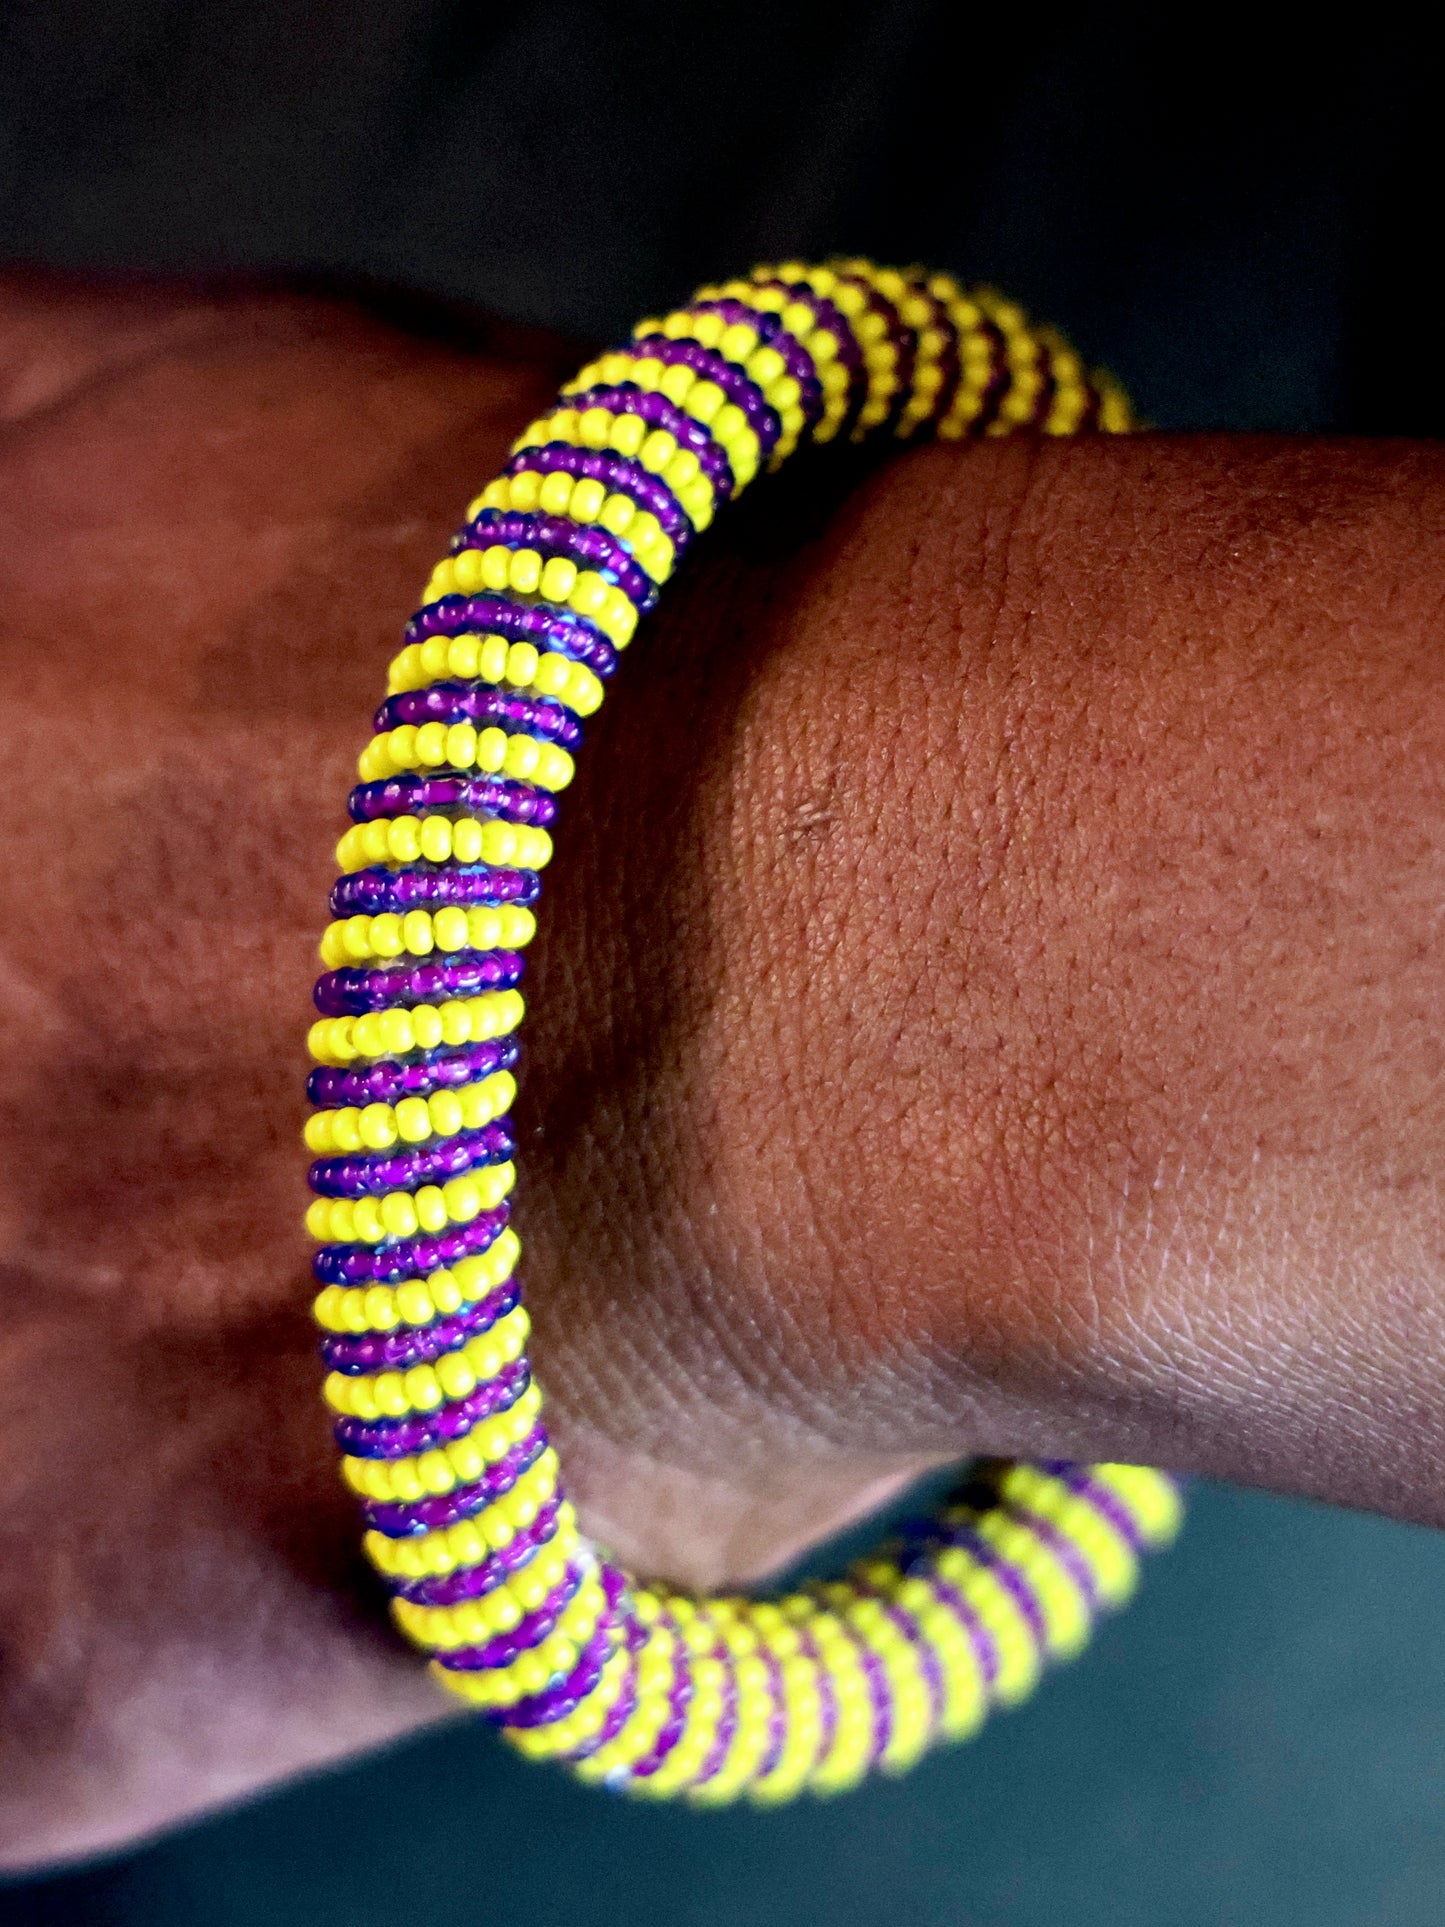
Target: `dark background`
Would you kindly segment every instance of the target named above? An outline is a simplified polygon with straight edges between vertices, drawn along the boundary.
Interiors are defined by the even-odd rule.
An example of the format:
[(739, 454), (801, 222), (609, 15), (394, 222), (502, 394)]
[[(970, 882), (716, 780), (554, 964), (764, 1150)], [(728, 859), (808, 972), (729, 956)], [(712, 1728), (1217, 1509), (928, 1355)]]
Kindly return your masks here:
[[(854, 248), (995, 280), (1113, 366), (1159, 425), (1440, 434), (1444, 421), (1435, 282), (1440, 233), (1441, 32), (1375, 8), (1281, 22), (1270, 10), (1008, 9), (840, 0), (825, 17), (778, 5), (423, 4), (421, 0), (37, 0), (0, 9), (0, 259), (122, 272), (257, 272), (393, 286), (598, 338), (751, 259)], [(1153, 1566), (1141, 1601), (1033, 1705), (903, 1781), (775, 1815), (701, 1815), (622, 1805), (506, 1759), (485, 1732), (464, 1726), (271, 1799), (110, 1866), (0, 1890), (0, 1918), (9, 1924), (353, 1927), (591, 1921), (705, 1927), (842, 1927), (881, 1920), (953, 1927), (1440, 1927), (1445, 1920), (1445, 1538), (1275, 1499), (1204, 1489), (1180, 1547)]]

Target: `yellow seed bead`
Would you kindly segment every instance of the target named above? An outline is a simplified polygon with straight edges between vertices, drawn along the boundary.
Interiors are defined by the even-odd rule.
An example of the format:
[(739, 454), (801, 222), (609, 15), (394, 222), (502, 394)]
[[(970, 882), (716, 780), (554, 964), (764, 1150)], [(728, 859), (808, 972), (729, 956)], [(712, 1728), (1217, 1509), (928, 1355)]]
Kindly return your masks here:
[(389, 1236), (409, 1237), (415, 1235), (418, 1225), (416, 1208), (411, 1198), (406, 1193), (391, 1193), (381, 1200), (380, 1209), (381, 1223)]
[[(495, 909), (478, 906), (468, 911), (470, 944), (477, 950), (486, 950), (497, 947), (501, 939), (502, 923), (500, 913)], [(485, 851), (485, 837), (483, 846)]]
[(466, 818), (454, 823), (452, 829), (452, 842), (453, 854), (458, 862), (466, 864), (474, 863), (479, 859), (481, 844), (481, 824), (474, 819)]
[(395, 1329), (399, 1321), (394, 1294), (387, 1287), (377, 1285), (367, 1289), (363, 1297), (363, 1310), (369, 1329), (384, 1331)]
[(607, 496), (605, 486), (594, 478), (589, 477), (578, 481), (572, 495), (569, 511), (572, 519), (584, 525), (597, 520)]
[(458, 1399), (466, 1397), (476, 1388), (476, 1377), (464, 1356), (452, 1352), (436, 1362), (435, 1370), (440, 1384), (449, 1399)]
[(391, 1107), (381, 1103), (374, 1103), (361, 1110), (356, 1121), (357, 1133), (361, 1143), (372, 1149), (381, 1150), (389, 1148), (396, 1142), (397, 1132), (396, 1114)]
[(438, 1186), (423, 1186), (414, 1196), (414, 1207), (421, 1228), (430, 1234), (442, 1230), (449, 1220), (443, 1193)]
[(416, 755), (419, 763), (428, 767), (438, 767), (446, 760), (447, 728), (439, 722), (430, 722), (416, 730)]
[(406, 914), (401, 925), (403, 944), (410, 954), (421, 956), (430, 954), (434, 947), (434, 940), (431, 917), (426, 911), (414, 910)]
[(636, 456), (648, 432), (646, 424), (641, 417), (629, 413), (615, 417), (608, 438), (609, 446), (630, 459)]
[(607, 606), (609, 586), (599, 574), (591, 570), (581, 572), (568, 599), (569, 606), (584, 617), (595, 617)]
[(474, 591), (482, 586), (482, 556), (476, 549), (467, 549), (458, 554), (450, 563), (450, 573), (456, 589), (466, 592)]
[(379, 1243), (384, 1235), (384, 1225), (379, 1207), (375, 1199), (363, 1198), (351, 1205), (352, 1235), (366, 1243)]
[(445, 907), (437, 912), (432, 921), (432, 930), (437, 946), (444, 951), (456, 951), (466, 946), (468, 939), (468, 922), (465, 910), (454, 905)]
[(431, 1295), (426, 1286), (419, 1280), (409, 1280), (396, 1288), (395, 1299), (398, 1316), (408, 1324), (421, 1325), (430, 1322), (436, 1309)]
[(506, 756), (509, 738), (499, 727), (491, 726), (479, 733), (477, 746), (476, 761), (478, 766), (494, 773), (501, 770)]
[(561, 471), (555, 471), (542, 478), (538, 492), (538, 507), (547, 515), (562, 516), (568, 513), (575, 485), (573, 476)]
[(450, 638), (447, 647), (445, 673), (454, 678), (470, 679), (476, 674), (479, 643), (479, 639), (472, 634)]
[(566, 557), (555, 556), (549, 559), (542, 571), (539, 585), (540, 593), (545, 599), (558, 603), (565, 603), (575, 583), (577, 572), (576, 564)]
[(474, 725), (469, 722), (461, 722), (448, 727), (445, 732), (443, 762), (455, 768), (470, 768), (475, 760), (477, 733)]
[(479, 1181), (464, 1176), (450, 1180), (443, 1188), (447, 1217), (453, 1223), (467, 1223), (472, 1221), (484, 1207), (484, 1191)]
[(430, 1115), (426, 1101), (418, 1097), (406, 1097), (395, 1108), (395, 1123), (400, 1136), (407, 1142), (421, 1142), (431, 1135)]
[(572, 666), (565, 657), (555, 654), (547, 654), (540, 657), (533, 679), (534, 686), (543, 694), (561, 696), (567, 689), (571, 681)]
[(426, 1101), (433, 1130), (440, 1135), (454, 1135), (462, 1126), (462, 1106), (454, 1090), (442, 1090), (433, 1094)]
[(415, 1047), (421, 1049), (433, 1049), (442, 1040), (444, 1020), (441, 1013), (433, 1007), (425, 1006), (416, 1009), (410, 1014), (415, 1040)]
[(535, 674), (539, 657), (534, 645), (524, 642), (511, 645), (506, 668), (506, 681), (517, 687), (529, 686)]
[(395, 913), (385, 913), (371, 919), (368, 934), (370, 952), (379, 957), (387, 958), (399, 955), (405, 945), (402, 921)]
[(414, 1048), (414, 1032), (410, 1014), (404, 1010), (394, 1009), (379, 1014), (380, 1047), (383, 1051), (398, 1055), (403, 1054)]
[(404, 1396), (414, 1408), (421, 1410), (434, 1410), (444, 1401), (441, 1388), (431, 1367), (427, 1366), (417, 1366), (406, 1372), (401, 1379)]
[(492, 546), (481, 552), (481, 582), (483, 587), (494, 592), (505, 590), (509, 585), (511, 551), (502, 546)]
[(434, 816), (425, 819), (420, 825), (418, 838), (421, 856), (432, 862), (443, 862), (451, 853), (452, 836), (450, 822), (446, 817)]

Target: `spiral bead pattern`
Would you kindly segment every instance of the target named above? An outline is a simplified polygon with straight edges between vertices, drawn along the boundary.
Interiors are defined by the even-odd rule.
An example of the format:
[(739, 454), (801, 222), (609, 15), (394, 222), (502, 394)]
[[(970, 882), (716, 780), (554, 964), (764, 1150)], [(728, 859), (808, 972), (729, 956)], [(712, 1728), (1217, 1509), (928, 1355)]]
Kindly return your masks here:
[(399, 1627), (431, 1656), (437, 1679), (493, 1719), (524, 1755), (566, 1761), (584, 1780), (707, 1804), (842, 1789), (875, 1766), (893, 1772), (1029, 1692), (1045, 1661), (1079, 1649), (1097, 1612), (1128, 1597), (1142, 1552), (1176, 1530), (1179, 1494), (1164, 1474), (1122, 1465), (992, 1463), (976, 1467), (950, 1503), (839, 1579), (768, 1600), (688, 1597), (626, 1576), (578, 1531), (525, 1356), (528, 1331), (509, 1212), (520, 978), (561, 790), (620, 656), (689, 545), (725, 503), (810, 440), (1127, 431), (1133, 423), (1123, 391), (1008, 301), (951, 280), (850, 259), (815, 267), (791, 262), (709, 288), (588, 366), (516, 443), (503, 472), (475, 501), (409, 625), (351, 797), (310, 1036), (311, 1229), (335, 1433)]

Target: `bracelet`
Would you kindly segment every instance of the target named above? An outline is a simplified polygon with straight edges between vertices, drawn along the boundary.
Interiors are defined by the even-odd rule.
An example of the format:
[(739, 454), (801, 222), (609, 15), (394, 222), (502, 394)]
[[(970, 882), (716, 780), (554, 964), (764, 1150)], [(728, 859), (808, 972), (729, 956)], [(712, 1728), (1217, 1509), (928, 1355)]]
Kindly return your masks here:
[(1169, 1540), (1181, 1517), (1175, 1482), (1147, 1467), (980, 1461), (936, 1516), (916, 1522), (844, 1578), (761, 1600), (692, 1597), (627, 1576), (581, 1534), (562, 1489), (527, 1359), (517, 1236), (509, 1224), (520, 977), (557, 808), (584, 730), (638, 624), (715, 511), (809, 440), (1131, 430), (1124, 392), (1006, 299), (948, 278), (848, 259), (816, 267), (791, 262), (710, 287), (587, 366), (516, 443), (502, 474), (476, 498), (407, 628), (350, 800), (309, 1039), (311, 1229), (330, 1406), (345, 1477), (362, 1504), (367, 1555), (390, 1589), (395, 1619), (444, 1685), (486, 1713), (525, 1756), (565, 1761), (586, 1781), (705, 1804), (839, 1790), (875, 1766), (893, 1772), (1029, 1692), (1045, 1661), (1076, 1653), (1099, 1612), (1128, 1598), (1143, 1550)]

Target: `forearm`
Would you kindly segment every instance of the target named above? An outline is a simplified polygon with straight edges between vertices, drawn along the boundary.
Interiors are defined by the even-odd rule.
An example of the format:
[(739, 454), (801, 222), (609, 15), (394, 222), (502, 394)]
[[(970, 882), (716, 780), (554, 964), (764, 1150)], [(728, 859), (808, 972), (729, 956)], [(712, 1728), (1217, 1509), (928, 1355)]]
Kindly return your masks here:
[[(626, 926), (569, 1029), (566, 996), (538, 995), (544, 1036), (528, 1097), (559, 1149), (532, 1197), (559, 1224), (558, 1275), (577, 1280), (554, 1376), (587, 1369), (598, 1252), (588, 1245), (585, 1282), (559, 1246), (593, 1179), (591, 1143), (609, 1144), (618, 1089), (633, 1093), (629, 1143), (643, 1146), (644, 1244), (615, 1261), (617, 1292), (639, 1271), (667, 1330), (702, 1377), (724, 1352), (831, 1441), (855, 1450), (988, 1448), (1140, 1456), (1430, 1518), (1442, 1515), (1441, 968), (1445, 643), (1440, 614), (1445, 461), (1427, 449), (1156, 440), (926, 452), (886, 469), (788, 562), (718, 564), (690, 590), (598, 752), (580, 819), (611, 805), (606, 880), (573, 848), (555, 894)], [(707, 745), (677, 815), (647, 791), (645, 752), (671, 738)], [(600, 1107), (581, 1108), (568, 1078), (586, 1047), (634, 1072), (599, 1079)], [(681, 719), (675, 659), (693, 649), (716, 665)], [(672, 854), (657, 894), (657, 823)], [(718, 1451), (746, 1456), (748, 1422)], [(659, 1443), (677, 1421), (655, 1402)]]
[[(822, 512), (806, 505), (830, 467), (758, 489), (633, 650), (567, 797), (529, 977), (518, 1205), (541, 1369), (585, 1523), (649, 1569), (706, 1580), (755, 1572), (908, 1469), (981, 1450), (1150, 1458), (1440, 1517), (1440, 1001), (1432, 941), (1439, 900), (1443, 461), (1432, 452), (1148, 440), (1030, 448), (995, 445), (906, 455)], [(430, 1690), (363, 1590), (319, 1400), (301, 1208), (301, 1029), (341, 805), (392, 634), (457, 513), (561, 371), (425, 348), (340, 310), (263, 304), (188, 322), (187, 345), (21, 425), (4, 452), (10, 729), (5, 968), (7, 1295), (0, 1612), (0, 1829), (15, 1860), (115, 1839), (427, 1716)]]

